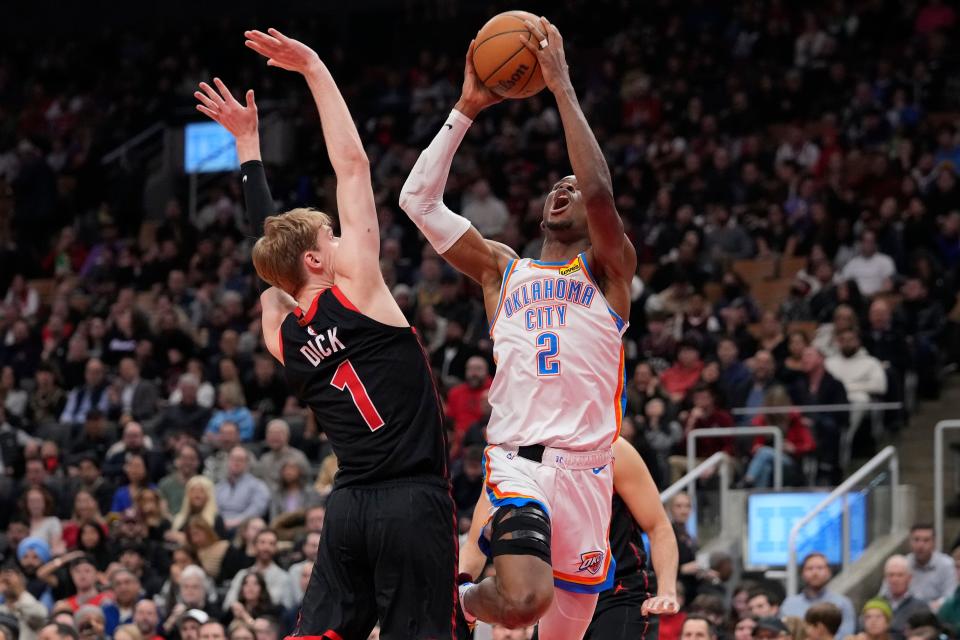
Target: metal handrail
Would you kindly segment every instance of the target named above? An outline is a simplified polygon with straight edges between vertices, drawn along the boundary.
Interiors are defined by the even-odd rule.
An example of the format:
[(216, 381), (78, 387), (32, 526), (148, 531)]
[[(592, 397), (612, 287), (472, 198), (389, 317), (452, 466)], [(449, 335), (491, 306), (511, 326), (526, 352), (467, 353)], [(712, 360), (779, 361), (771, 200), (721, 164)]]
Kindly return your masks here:
[(703, 428), (691, 430), (687, 436), (687, 467), (688, 473), (694, 468), (696, 460), (695, 444), (697, 439), (704, 439), (720, 437), (741, 436), (773, 436), (775, 454), (774, 475), (774, 489), (781, 489), (783, 485), (782, 471), (783, 451), (783, 432), (779, 427), (767, 425), (760, 426)]
[[(722, 524), (725, 506), (728, 502), (727, 495), (730, 484), (730, 467), (732, 462), (729, 456), (723, 452), (716, 452), (687, 473), (660, 494), (661, 502), (665, 504), (672, 498), (695, 483), (704, 473), (715, 468), (719, 467), (720, 481), (720, 493), (719, 508), (720, 520)], [(695, 491), (689, 491), (688, 494), (691, 500), (691, 504), (694, 505)], [(698, 518), (697, 512), (694, 507), (691, 512), (691, 517)]]
[(945, 513), (943, 478), (944, 464), (944, 438), (946, 430), (960, 429), (960, 420), (944, 420), (938, 422), (935, 427), (934, 442), (934, 510), (935, 542), (941, 549), (944, 544), (944, 511)]
[(107, 165), (122, 157), (131, 149), (135, 147), (164, 129), (166, 125), (163, 121), (158, 121), (149, 126), (114, 149), (104, 155), (101, 161), (101, 165)]
[[(896, 498), (896, 490), (899, 485), (899, 458), (895, 446), (887, 446), (836, 488), (792, 527), (788, 540), (787, 585), (787, 596), (795, 595), (798, 591), (797, 540), (801, 530), (828, 506), (839, 498), (847, 495), (853, 487), (860, 483), (877, 468), (885, 463), (889, 464), (891, 479), (891, 519), (894, 527), (899, 523), (899, 504)], [(844, 500), (842, 523), (842, 569), (850, 562), (849, 526), (849, 506)]]

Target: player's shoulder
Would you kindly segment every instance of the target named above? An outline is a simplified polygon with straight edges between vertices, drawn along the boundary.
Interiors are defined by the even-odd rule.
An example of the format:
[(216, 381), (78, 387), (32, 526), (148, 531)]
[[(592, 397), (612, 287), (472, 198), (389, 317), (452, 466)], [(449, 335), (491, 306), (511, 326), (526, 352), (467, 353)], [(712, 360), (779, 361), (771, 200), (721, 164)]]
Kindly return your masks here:
[(484, 240), (497, 260), (497, 265), (501, 273), (506, 268), (510, 261), (520, 259), (515, 250), (506, 244), (492, 240)]
[(583, 255), (588, 267), (599, 278), (606, 280), (617, 280), (630, 283), (636, 273), (638, 262), (636, 250), (631, 240), (624, 233), (621, 251), (608, 253), (597, 252), (593, 246), (588, 248)]

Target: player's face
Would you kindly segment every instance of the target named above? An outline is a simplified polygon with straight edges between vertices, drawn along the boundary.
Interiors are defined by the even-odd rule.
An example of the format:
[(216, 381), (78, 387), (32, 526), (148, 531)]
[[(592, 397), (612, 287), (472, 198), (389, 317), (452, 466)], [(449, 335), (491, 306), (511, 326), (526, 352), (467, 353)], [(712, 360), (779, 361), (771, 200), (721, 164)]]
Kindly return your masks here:
[(555, 236), (559, 236), (561, 240), (574, 240), (587, 236), (586, 215), (586, 209), (582, 199), (582, 195), (578, 188), (576, 177), (571, 175), (565, 177), (555, 184), (545, 200), (543, 215), (543, 227), (546, 232)]
[(315, 248), (304, 253), (302, 259), (308, 274), (317, 274), (331, 277), (334, 272), (334, 258), (336, 249), (339, 244), (339, 239), (333, 235), (333, 229), (326, 225), (322, 225), (318, 228)]

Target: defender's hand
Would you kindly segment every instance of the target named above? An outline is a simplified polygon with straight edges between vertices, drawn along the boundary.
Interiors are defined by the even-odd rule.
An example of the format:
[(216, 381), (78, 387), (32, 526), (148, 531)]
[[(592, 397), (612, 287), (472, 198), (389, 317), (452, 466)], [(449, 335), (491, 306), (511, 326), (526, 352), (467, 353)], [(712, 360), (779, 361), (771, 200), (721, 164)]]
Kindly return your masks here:
[[(527, 28), (534, 35), (533, 39), (523, 36), (517, 36), (521, 43), (538, 58), (546, 86), (555, 94), (569, 87), (571, 83), (563, 45), (563, 39), (558, 29), (544, 17), (540, 17), (539, 21), (535, 22), (528, 20), (523, 21)], [(545, 43), (545, 47), (540, 46)]]
[(306, 75), (313, 68), (321, 63), (318, 54), (308, 46), (294, 39), (288, 37), (271, 27), (266, 34), (257, 30), (246, 31), (244, 35), (247, 39), (245, 45), (267, 58), (267, 64)]
[(471, 40), (466, 57), (463, 86), (461, 96), (455, 107), (459, 111), (472, 120), (481, 110), (500, 102), (504, 99), (485, 86), (477, 75), (473, 62), (473, 53), (475, 41)]
[(641, 609), (642, 616), (655, 615), (661, 615), (674, 614), (679, 611), (679, 606), (675, 597), (667, 595), (659, 595), (643, 602)]
[(196, 106), (197, 110), (223, 126), (237, 139), (258, 135), (258, 113), (253, 90), (248, 90), (245, 97), (246, 105), (242, 105), (233, 96), (226, 85), (218, 78), (214, 78), (215, 89), (205, 82), (201, 82), (199, 86), (202, 91), (195, 91), (194, 96), (201, 103)]

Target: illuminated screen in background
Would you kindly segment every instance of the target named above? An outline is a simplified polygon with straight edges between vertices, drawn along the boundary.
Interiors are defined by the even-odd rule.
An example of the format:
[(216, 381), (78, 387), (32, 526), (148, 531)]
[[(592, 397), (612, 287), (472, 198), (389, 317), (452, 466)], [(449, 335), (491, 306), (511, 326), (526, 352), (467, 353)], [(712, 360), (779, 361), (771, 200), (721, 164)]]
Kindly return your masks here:
[(223, 127), (214, 121), (186, 124), (184, 135), (184, 167), (186, 174), (233, 171), (239, 168), (239, 162), (233, 136)]
[[(778, 492), (774, 493), (755, 493), (748, 496), (748, 506), (746, 565), (753, 568), (786, 566), (788, 557), (788, 537), (793, 526), (823, 500), (828, 494), (824, 492)], [(867, 545), (867, 519), (866, 494), (857, 492), (835, 501), (800, 531), (797, 556), (799, 562), (806, 554), (815, 551), (825, 554), (830, 564), (840, 564), (842, 557), (842, 512), (843, 500), (847, 500), (849, 506), (851, 563), (859, 558)]]

